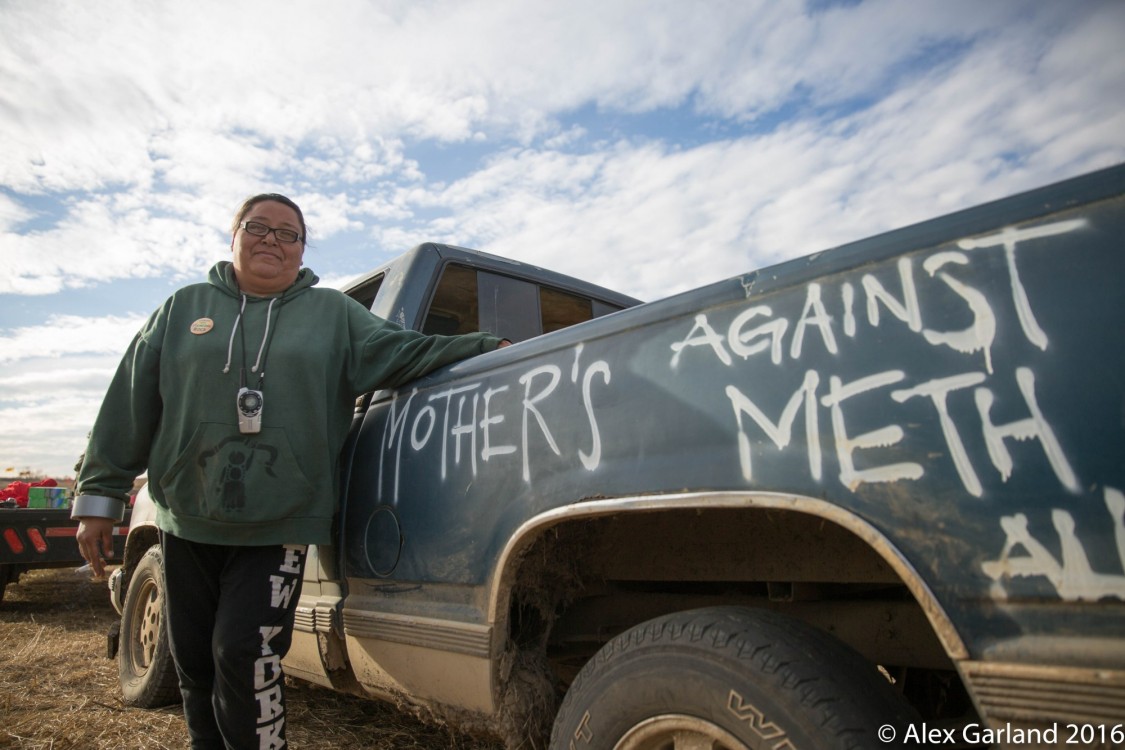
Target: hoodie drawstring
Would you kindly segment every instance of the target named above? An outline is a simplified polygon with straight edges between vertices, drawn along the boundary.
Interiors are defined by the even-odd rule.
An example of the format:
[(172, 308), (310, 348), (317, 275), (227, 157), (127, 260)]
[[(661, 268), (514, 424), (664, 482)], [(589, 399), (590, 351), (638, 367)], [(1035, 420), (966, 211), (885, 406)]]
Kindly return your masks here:
[(246, 306), (247, 299), (245, 294), (242, 294), (241, 306), (238, 315), (234, 324), (228, 344), (228, 354), (227, 361), (222, 371), (224, 374), (229, 373), (231, 364), (233, 347), (233, 342)]
[[(267, 314), (265, 330), (263, 337), (255, 363), (251, 368), (251, 372), (257, 372), (261, 363), (264, 349), (265, 349), (269, 334), (272, 308), (273, 304), (277, 301), (276, 297), (270, 299), (267, 309)], [(243, 305), (245, 305), (245, 295), (243, 295)]]
[[(275, 297), (270, 299), (267, 309), (266, 326), (255, 362), (250, 371), (256, 374), (263, 361), (263, 357), (269, 341), (272, 312), (272, 306), (279, 299)], [(234, 324), (228, 344), (228, 352), (227, 361), (222, 371), (224, 374), (229, 373), (233, 356), (233, 345), (234, 339), (239, 330), (239, 325), (244, 314), (247, 301), (247, 297), (243, 292), (240, 308)], [(245, 343), (243, 330), (243, 350), (245, 353)]]

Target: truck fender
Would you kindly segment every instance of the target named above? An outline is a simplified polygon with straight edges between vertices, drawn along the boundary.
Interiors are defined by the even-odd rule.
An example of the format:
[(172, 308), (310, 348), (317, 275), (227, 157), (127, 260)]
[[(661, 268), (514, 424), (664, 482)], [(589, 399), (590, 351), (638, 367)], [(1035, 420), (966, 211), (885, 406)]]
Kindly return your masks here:
[(584, 501), (562, 506), (535, 516), (522, 524), (507, 542), (499, 558), (490, 586), (489, 621), (498, 624), (505, 622), (522, 552), (550, 528), (569, 521), (630, 513), (648, 513), (672, 510), (699, 509), (755, 509), (791, 511), (806, 514), (835, 524), (851, 532), (886, 562), (901, 579), (919, 604), (949, 658), (955, 663), (969, 659), (969, 652), (949, 617), (917, 570), (879, 530), (855, 514), (829, 502), (811, 497), (771, 492), (707, 492), (625, 497)]
[(159, 544), (159, 532), (156, 526), (156, 506), (146, 483), (138, 492), (133, 503), (125, 550), (122, 564), (109, 575), (110, 601), (119, 615), (123, 613), (125, 598), (133, 572), (141, 560), (152, 546)]
[(130, 535), (137, 529), (147, 526), (155, 527), (156, 519), (156, 506), (149, 489), (149, 485), (145, 484), (137, 494), (134, 503), (130, 523)]

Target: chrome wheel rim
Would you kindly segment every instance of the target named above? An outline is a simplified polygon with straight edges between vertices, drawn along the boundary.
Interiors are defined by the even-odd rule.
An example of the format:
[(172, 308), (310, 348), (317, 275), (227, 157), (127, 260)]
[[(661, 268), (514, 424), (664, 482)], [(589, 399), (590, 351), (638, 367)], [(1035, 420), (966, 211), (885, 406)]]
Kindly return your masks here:
[(707, 720), (685, 715), (668, 714), (647, 719), (628, 730), (616, 744), (614, 750), (749, 750), (746, 745), (721, 727)]
[(139, 673), (147, 670), (152, 663), (157, 647), (162, 601), (160, 589), (154, 580), (147, 580), (139, 594), (144, 603), (143, 607), (138, 608), (134, 623), (137, 636), (135, 648), (131, 650), (131, 660)]

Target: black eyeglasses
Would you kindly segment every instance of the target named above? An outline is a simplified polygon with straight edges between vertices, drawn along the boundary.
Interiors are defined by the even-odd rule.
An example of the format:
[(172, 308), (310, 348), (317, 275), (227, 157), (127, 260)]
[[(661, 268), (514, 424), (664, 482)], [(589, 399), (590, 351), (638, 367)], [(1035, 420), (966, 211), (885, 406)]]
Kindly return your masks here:
[(295, 231), (289, 229), (279, 228), (273, 228), (259, 222), (249, 221), (243, 221), (238, 226), (253, 235), (264, 237), (273, 232), (277, 240), (284, 243), (292, 243), (297, 241), (303, 239), (301, 235)]

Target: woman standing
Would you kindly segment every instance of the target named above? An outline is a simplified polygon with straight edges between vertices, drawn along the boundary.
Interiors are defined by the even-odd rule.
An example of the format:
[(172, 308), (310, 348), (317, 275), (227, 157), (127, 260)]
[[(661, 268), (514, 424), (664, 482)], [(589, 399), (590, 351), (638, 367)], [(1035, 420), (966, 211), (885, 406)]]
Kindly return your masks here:
[(104, 573), (103, 553), (112, 554), (112, 526), (121, 520), (134, 479), (147, 468), (164, 550), (168, 631), (193, 748), (279, 748), (285, 746), (285, 707), (280, 663), (290, 646), (306, 545), (331, 543), (339, 455), (350, 426), (356, 396), (372, 390), (400, 386), (439, 367), (508, 344), (490, 335), (426, 336), (380, 319), (337, 290), (316, 288), (317, 276), (302, 266), (307, 231), (300, 207), (284, 195), (262, 194), (246, 200), (232, 225), (232, 261), (217, 262), (206, 281), (177, 290), (148, 320), (130, 345), (108, 390), (90, 438), (71, 515), (81, 520), (77, 542), (97, 575)]

